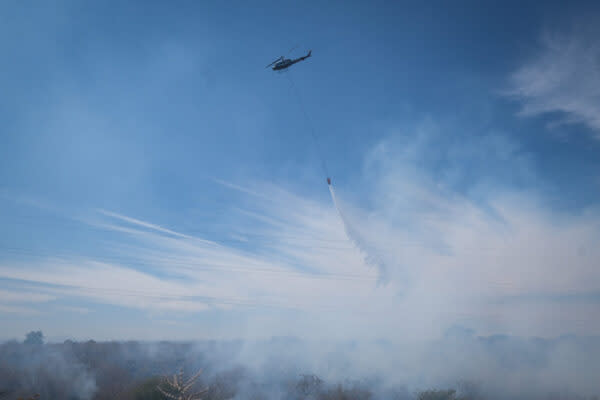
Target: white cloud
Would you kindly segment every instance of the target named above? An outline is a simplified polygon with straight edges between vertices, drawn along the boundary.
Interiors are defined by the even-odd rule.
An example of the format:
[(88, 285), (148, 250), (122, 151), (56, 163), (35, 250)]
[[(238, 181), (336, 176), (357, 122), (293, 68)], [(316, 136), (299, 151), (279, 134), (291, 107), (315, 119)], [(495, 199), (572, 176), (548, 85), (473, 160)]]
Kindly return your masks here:
[(588, 30), (578, 29), (569, 34), (555, 33), (547, 33), (542, 36), (542, 48), (535, 58), (521, 66), (511, 77), (511, 86), (508, 93), (523, 102), (522, 115), (536, 115), (551, 112), (563, 112), (565, 116), (562, 122), (569, 123), (583, 123), (593, 130), (596, 138), (600, 139), (600, 40), (600, 32), (596, 27)]

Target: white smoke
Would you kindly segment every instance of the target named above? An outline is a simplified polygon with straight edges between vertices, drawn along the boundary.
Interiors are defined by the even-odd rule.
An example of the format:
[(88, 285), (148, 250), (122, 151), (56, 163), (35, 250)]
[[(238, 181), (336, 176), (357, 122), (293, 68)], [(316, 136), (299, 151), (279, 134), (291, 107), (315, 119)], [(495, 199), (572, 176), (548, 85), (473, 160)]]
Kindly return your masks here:
[(341, 209), (340, 204), (338, 203), (333, 185), (329, 183), (328, 187), (334, 206), (343, 225), (347, 237), (360, 252), (365, 262), (369, 265), (378, 268), (379, 276), (378, 283), (385, 283), (388, 279), (387, 269), (381, 258), (377, 257), (375, 252), (368, 244), (360, 234), (358, 230), (354, 229), (350, 221), (345, 216)]

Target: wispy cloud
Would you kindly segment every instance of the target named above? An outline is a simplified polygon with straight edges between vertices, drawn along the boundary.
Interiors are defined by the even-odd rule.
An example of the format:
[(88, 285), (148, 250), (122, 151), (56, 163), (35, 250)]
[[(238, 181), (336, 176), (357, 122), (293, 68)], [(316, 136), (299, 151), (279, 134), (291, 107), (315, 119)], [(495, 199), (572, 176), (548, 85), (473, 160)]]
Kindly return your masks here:
[(598, 39), (600, 32), (597, 27), (587, 29), (579, 27), (570, 33), (547, 32), (542, 35), (541, 48), (534, 58), (520, 67), (511, 77), (508, 93), (523, 103), (521, 114), (529, 116), (553, 112), (560, 112), (564, 114), (561, 123), (582, 123), (591, 128), (595, 137), (600, 139), (600, 43)]
[(171, 235), (180, 237), (189, 238), (188, 236), (182, 234), (160, 226), (159, 225), (153, 224), (120, 214), (100, 209), (98, 212), (106, 216), (115, 218), (128, 223), (142, 227), (151, 229), (159, 232), (166, 233)]
[(37, 309), (30, 307), (19, 306), (11, 305), (4, 305), (0, 304), (0, 313), (12, 314), (27, 315), (32, 315), (39, 314), (39, 311)]
[[(250, 307), (265, 307), (311, 309), (315, 307), (320, 308), (319, 299), (328, 298), (327, 305), (346, 308), (348, 294), (368, 291), (377, 276), (363, 269), (359, 258), (353, 260), (352, 249), (340, 234), (330, 235), (337, 228), (334, 215), (331, 224), (317, 216), (308, 215), (316, 204), (280, 190), (272, 194), (287, 202), (295, 210), (287, 220), (280, 215), (270, 214), (281, 222), (275, 225), (266, 213), (240, 213), (241, 218), (252, 218), (255, 229), (249, 233), (260, 237), (253, 250), (245, 250), (187, 235), (138, 219), (102, 210), (99, 214), (118, 221), (109, 223), (92, 223), (133, 242), (119, 252), (98, 258), (78, 257), (50, 258), (43, 262), (32, 265), (0, 265), (0, 273), (3, 278), (42, 284), (45, 291), (54, 295), (88, 299), (98, 302), (151, 310), (199, 311), (211, 308)], [(319, 237), (332, 239), (336, 235), (343, 244), (319, 243)], [(326, 262), (328, 258), (348, 261), (344, 267)], [(315, 246), (318, 254), (306, 250)], [(327, 212), (315, 209), (322, 216)]]
[(42, 293), (29, 292), (23, 291), (12, 291), (4, 290), (0, 289), (0, 301), (5, 302), (11, 302), (32, 303), (47, 302), (55, 299), (55, 297)]
[(57, 306), (59, 307), (55, 307), (55, 310), (59, 312), (66, 312), (71, 314), (75, 313), (76, 314), (88, 314), (92, 311), (89, 308), (73, 306)]
[(39, 313), (36, 307), (37, 304), (50, 302), (56, 299), (56, 297), (49, 294), (29, 290), (25, 289), (17, 291), (11, 290), (0, 289), (0, 313), (17, 314), (26, 315)]

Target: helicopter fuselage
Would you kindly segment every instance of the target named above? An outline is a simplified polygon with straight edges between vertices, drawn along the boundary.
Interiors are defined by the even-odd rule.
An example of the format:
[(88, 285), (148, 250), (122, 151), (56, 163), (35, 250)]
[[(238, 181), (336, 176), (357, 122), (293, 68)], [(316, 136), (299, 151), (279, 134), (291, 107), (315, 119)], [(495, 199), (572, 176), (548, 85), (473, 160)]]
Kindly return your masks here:
[(280, 61), (276, 62), (273, 66), (272, 69), (276, 71), (285, 69), (298, 62), (302, 61), (311, 56), (312, 51), (308, 51), (307, 55), (294, 59), (285, 59), (285, 58)]
[(284, 60), (279, 62), (275, 64), (272, 68), (274, 70), (282, 70), (287, 68), (292, 65), (296, 62), (299, 62), (296, 60), (292, 60), (286, 59)]

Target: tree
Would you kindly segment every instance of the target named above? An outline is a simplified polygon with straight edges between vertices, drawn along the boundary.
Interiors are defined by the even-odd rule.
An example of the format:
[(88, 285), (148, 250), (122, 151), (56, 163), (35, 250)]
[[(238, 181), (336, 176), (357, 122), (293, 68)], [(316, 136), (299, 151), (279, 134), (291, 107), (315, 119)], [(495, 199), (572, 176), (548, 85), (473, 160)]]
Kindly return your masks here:
[(44, 342), (44, 336), (42, 332), (43, 331), (32, 331), (28, 333), (27, 332), (24, 342), (24, 344), (29, 345), (42, 345)]

